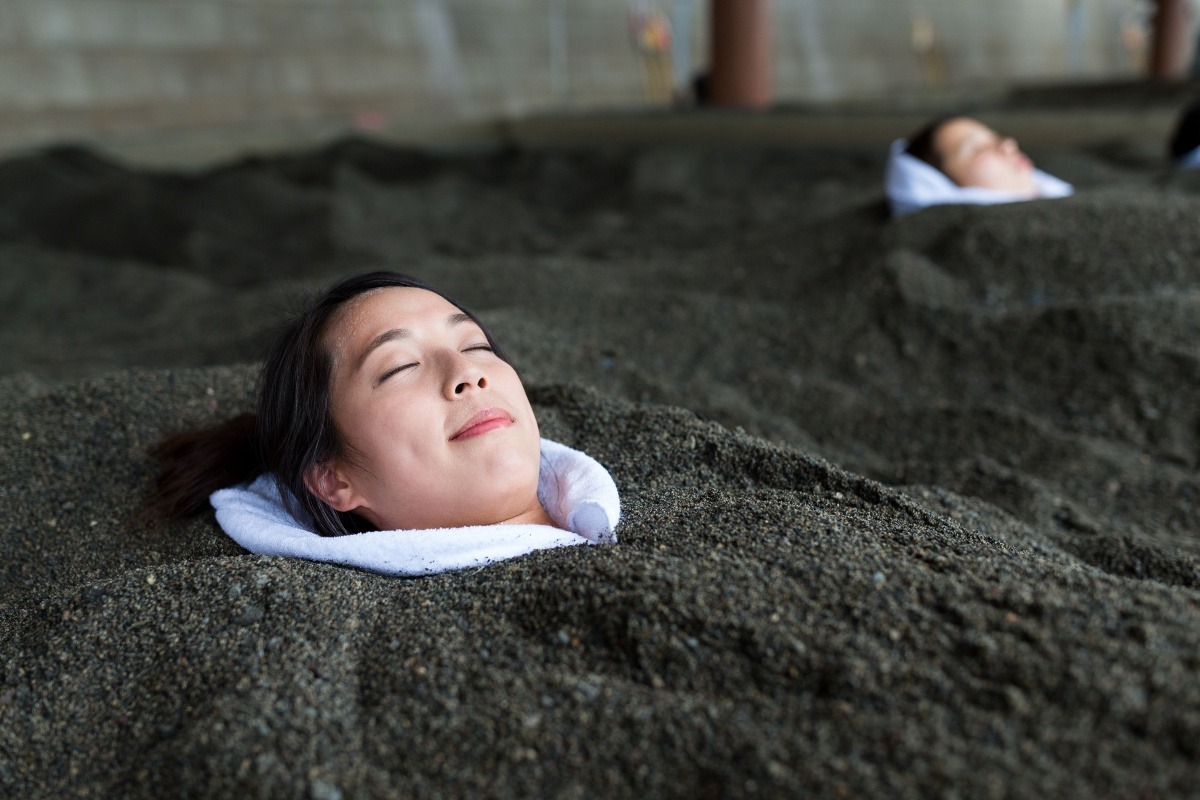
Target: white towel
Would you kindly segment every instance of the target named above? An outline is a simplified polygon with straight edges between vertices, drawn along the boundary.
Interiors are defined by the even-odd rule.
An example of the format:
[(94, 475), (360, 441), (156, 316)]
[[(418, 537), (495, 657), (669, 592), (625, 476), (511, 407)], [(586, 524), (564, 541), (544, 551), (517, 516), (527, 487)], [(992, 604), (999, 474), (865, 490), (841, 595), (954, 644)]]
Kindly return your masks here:
[(1190, 170), (1200, 168), (1200, 146), (1192, 150), (1177, 158), (1176, 163), (1177, 168), (1183, 170)]
[(292, 557), (342, 564), (390, 575), (417, 576), (480, 566), (538, 550), (587, 543), (616, 543), (614, 530), (620, 515), (618, 488), (605, 468), (586, 454), (542, 438), (538, 496), (551, 519), (568, 530), (538, 524), (516, 524), (418, 530), (374, 531), (327, 538), (303, 527), (285, 508), (272, 475), (264, 474), (247, 484), (217, 491), (210, 497), (219, 525), (242, 547), (257, 554)]
[(1033, 179), (1038, 192), (1034, 198), (1021, 193), (977, 187), (963, 187), (956, 184), (942, 172), (928, 163), (905, 152), (908, 142), (900, 138), (892, 143), (886, 170), (885, 191), (890, 204), (893, 216), (900, 217), (913, 213), (928, 206), (942, 204), (996, 204), (1038, 199), (1056, 199), (1072, 195), (1075, 189), (1071, 185), (1038, 169), (1033, 170)]

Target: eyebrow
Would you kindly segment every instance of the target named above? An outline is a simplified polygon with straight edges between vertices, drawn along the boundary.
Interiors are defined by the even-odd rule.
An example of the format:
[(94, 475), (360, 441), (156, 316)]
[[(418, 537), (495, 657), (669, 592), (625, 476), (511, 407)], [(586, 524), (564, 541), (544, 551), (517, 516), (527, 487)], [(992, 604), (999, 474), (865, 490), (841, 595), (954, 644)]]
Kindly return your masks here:
[[(365, 363), (369, 355), (384, 344), (413, 336), (412, 331), (406, 328), (394, 328), (383, 332), (375, 337), (371, 341), (358, 356), (354, 363), (353, 372), (359, 371)], [(475, 322), (467, 313), (459, 312), (447, 317), (445, 325), (449, 328), (467, 322), (473, 323)]]

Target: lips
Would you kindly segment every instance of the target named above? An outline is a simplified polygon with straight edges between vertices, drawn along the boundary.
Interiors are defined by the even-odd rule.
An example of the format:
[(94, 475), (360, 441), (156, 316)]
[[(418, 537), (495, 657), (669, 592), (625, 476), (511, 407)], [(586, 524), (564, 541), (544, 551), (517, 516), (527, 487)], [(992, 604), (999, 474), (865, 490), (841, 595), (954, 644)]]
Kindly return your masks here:
[(514, 424), (514, 420), (509, 413), (499, 408), (489, 408), (481, 411), (472, 416), (450, 437), (450, 441), (458, 441), (483, 435), (492, 431), (509, 427)]

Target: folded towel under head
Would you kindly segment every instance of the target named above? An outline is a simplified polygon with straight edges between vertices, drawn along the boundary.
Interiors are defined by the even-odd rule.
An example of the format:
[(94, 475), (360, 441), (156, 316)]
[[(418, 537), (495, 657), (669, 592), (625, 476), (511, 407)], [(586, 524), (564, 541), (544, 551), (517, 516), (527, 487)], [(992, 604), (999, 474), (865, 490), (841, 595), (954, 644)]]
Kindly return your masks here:
[(975, 187), (963, 187), (956, 184), (942, 172), (928, 163), (905, 152), (907, 141), (900, 139), (893, 142), (890, 149), (885, 178), (885, 190), (893, 216), (899, 217), (907, 215), (932, 205), (947, 204), (1001, 204), (1036, 199), (1056, 199), (1072, 195), (1074, 190), (1071, 185), (1038, 169), (1033, 170), (1033, 180), (1037, 190), (1036, 197), (1031, 197), (1022, 193)]
[(518, 524), (420, 530), (373, 531), (326, 538), (304, 527), (287, 511), (273, 477), (267, 473), (247, 484), (216, 491), (211, 497), (219, 525), (242, 547), (257, 554), (294, 557), (352, 566), (390, 575), (417, 576), (480, 566), (543, 549), (582, 544), (616, 543), (615, 528), (621, 514), (617, 487), (606, 469), (586, 454), (542, 438), (538, 496), (549, 516), (566, 530), (544, 525)]

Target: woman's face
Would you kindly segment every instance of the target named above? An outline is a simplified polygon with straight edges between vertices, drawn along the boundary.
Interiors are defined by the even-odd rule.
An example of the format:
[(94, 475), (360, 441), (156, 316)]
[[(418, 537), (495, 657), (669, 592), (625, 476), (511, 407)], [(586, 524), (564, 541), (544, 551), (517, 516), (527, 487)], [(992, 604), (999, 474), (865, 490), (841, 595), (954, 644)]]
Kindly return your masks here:
[(982, 123), (970, 118), (955, 118), (942, 125), (934, 136), (933, 147), (939, 158), (942, 171), (958, 185), (966, 187), (978, 187), (1036, 195), (1036, 189), (1033, 179), (1033, 162), (1020, 150), (1013, 138), (1004, 138)]
[(332, 357), (331, 403), (333, 420), (346, 445), (347, 455), (315, 470), (308, 487), (337, 511), (356, 511), (382, 530), (452, 527), (522, 521), (541, 507), (536, 499), (541, 447), (538, 425), (516, 371), (492, 352), (480, 327), (455, 306), (434, 292), (413, 288), (391, 287), (370, 291), (348, 302), (335, 317), (322, 342)]

